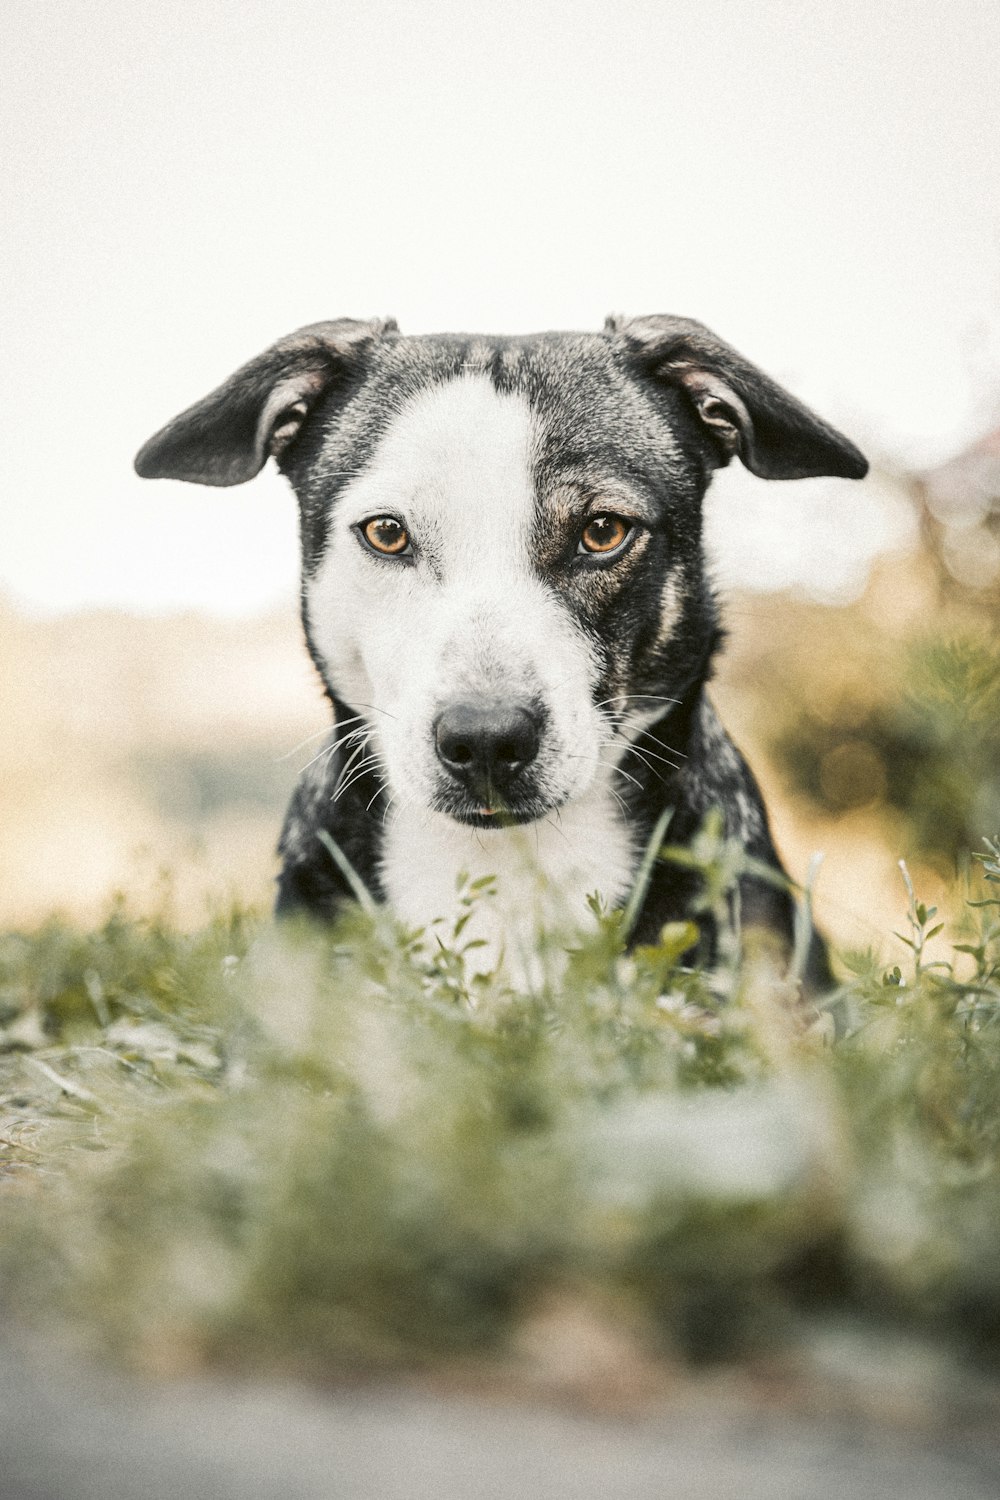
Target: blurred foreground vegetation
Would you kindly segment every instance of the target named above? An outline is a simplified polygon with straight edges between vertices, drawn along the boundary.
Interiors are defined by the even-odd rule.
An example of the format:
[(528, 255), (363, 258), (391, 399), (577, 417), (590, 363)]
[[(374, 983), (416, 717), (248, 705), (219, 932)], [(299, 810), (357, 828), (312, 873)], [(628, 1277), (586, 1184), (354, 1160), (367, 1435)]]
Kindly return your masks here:
[[(997, 1362), (1000, 1333), (1000, 847), (988, 846), (951, 934), (901, 883), (900, 964), (849, 956), (839, 990), (817, 1004), (803, 1003), (763, 958), (693, 970), (680, 961), (693, 936), (687, 923), (665, 929), (660, 944), (625, 955), (622, 916), (608, 913), (565, 963), (553, 945), (550, 978), (533, 993), (510, 993), (497, 978), (466, 976), (462, 932), (401, 933), (385, 913), (356, 911), (331, 934), (283, 929), (232, 910), (192, 935), (163, 918), (133, 918), (118, 904), (102, 927), (84, 935), (58, 922), (0, 940), (0, 1138), (5, 1166), (0, 1261), (7, 1312), (52, 1322), (139, 1363), (246, 1362), (314, 1373), (405, 1364), (500, 1348), (545, 1295), (568, 1291), (597, 1299), (657, 1353), (695, 1359), (744, 1356), (793, 1345), (812, 1319), (838, 1316), (924, 1332), (971, 1360)], [(740, 859), (709, 827), (700, 844), (707, 899), (718, 905)], [(465, 892), (468, 903), (493, 898), (483, 887)]]
[[(1000, 525), (1000, 490), (992, 486), (970, 525), (914, 480), (923, 540), (915, 556), (879, 563), (860, 599), (834, 607), (785, 596), (734, 600), (716, 691), (725, 720), (759, 772), (790, 869), (801, 877), (815, 848), (829, 853), (816, 894), (820, 925), (837, 940), (839, 989), (808, 1004), (761, 957), (689, 969), (690, 926), (666, 929), (658, 945), (626, 956), (621, 915), (608, 915), (563, 965), (556, 940), (544, 956), (550, 979), (529, 995), (466, 976), (462, 932), (400, 933), (386, 913), (355, 912), (332, 933), (278, 929), (258, 915), (283, 803), (325, 717), (290, 615), (254, 625), (86, 618), (35, 625), (0, 610), (8, 736), (0, 755), (0, 802), (8, 856), (0, 885), (0, 957), (0, 1294), (6, 1309), (160, 1369), (214, 1361), (316, 1373), (428, 1362), (506, 1348), (547, 1297), (583, 1298), (656, 1355), (706, 1360), (794, 1349), (825, 1320), (920, 1336), (997, 1371), (1000, 1335), (1000, 850), (982, 840), (1000, 821), (1000, 574), (983, 570), (985, 518)], [(189, 883), (175, 901), (141, 891), (131, 862), (140, 839)], [(708, 828), (698, 851), (717, 915), (740, 858)], [(232, 893), (207, 925), (191, 926), (207, 889)], [(131, 895), (93, 922), (99, 894), (117, 879)], [(191, 880), (203, 850), (216, 862)], [(77, 918), (39, 918), (58, 905)]]

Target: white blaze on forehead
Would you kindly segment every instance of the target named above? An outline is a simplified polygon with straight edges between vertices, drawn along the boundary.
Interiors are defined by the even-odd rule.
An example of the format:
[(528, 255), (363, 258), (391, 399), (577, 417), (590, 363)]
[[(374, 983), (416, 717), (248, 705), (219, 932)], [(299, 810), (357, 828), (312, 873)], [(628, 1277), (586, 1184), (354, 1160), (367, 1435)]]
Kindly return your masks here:
[[(614, 903), (628, 887), (634, 852), (613, 794), (614, 771), (600, 755), (607, 727), (591, 701), (596, 666), (591, 645), (564, 599), (536, 573), (533, 557), (535, 423), (524, 396), (497, 392), (486, 374), (463, 374), (413, 396), (389, 424), (367, 468), (341, 491), (334, 506), (325, 558), (308, 586), (308, 620), (330, 684), (346, 703), (371, 709), (371, 742), (391, 797), (382, 837), (381, 877), (390, 901), (403, 919), (419, 926), (450, 914), (459, 871), (498, 874), (505, 892), (476, 915), (476, 931), (489, 943), (487, 965), (515, 947), (530, 947), (540, 916), (587, 918), (586, 894), (597, 890)], [(524, 828), (483, 832), (433, 810), (450, 777), (435, 753), (434, 724), (443, 704), (484, 695), (542, 704), (545, 728), (533, 774), (537, 795), (561, 817)], [(410, 533), (416, 557), (408, 563), (373, 557), (354, 534), (359, 522), (385, 513), (399, 517)]]
[[(549, 702), (554, 737), (565, 749), (575, 736), (571, 722), (588, 711), (589, 682), (594, 668), (592, 649), (565, 603), (539, 576), (532, 557), (536, 496), (533, 470), (537, 437), (533, 413), (524, 395), (498, 392), (484, 373), (462, 374), (414, 394), (389, 423), (365, 471), (343, 488), (334, 505), (325, 557), (308, 586), (308, 613), (313, 641), (324, 660), (329, 683), (347, 702), (372, 703), (399, 713), (415, 741), (425, 741), (435, 708), (449, 701), (484, 694), (533, 699), (565, 682), (564, 703)], [(365, 551), (354, 532), (360, 522), (383, 513), (396, 516), (410, 532), (414, 562), (392, 564)], [(394, 733), (382, 724), (390, 766), (402, 772)], [(581, 771), (567, 762), (561, 772)]]
[(385, 433), (369, 469), (342, 494), (339, 506), (348, 525), (385, 507), (397, 511), (403, 509), (416, 546), (448, 576), (473, 567), (481, 580), (486, 562), (505, 570), (527, 566), (529, 537), (535, 499), (532, 471), (534, 420), (526, 399), (520, 395), (498, 392), (486, 374), (462, 375), (421, 392), (407, 403)]
[[(475, 678), (474, 659), (483, 660), (482, 641), (495, 633), (486, 621), (515, 610), (516, 581), (537, 599), (541, 587), (532, 570), (530, 542), (535, 502), (532, 461), (535, 439), (532, 412), (523, 395), (499, 393), (484, 372), (460, 375), (415, 393), (391, 419), (364, 471), (342, 489), (334, 504), (325, 556), (307, 587), (307, 617), (330, 684), (346, 700), (391, 707), (400, 696), (449, 697), (449, 641), (466, 641), (466, 666)], [(354, 532), (359, 522), (380, 514), (396, 515), (410, 531), (417, 565), (393, 564), (366, 554)], [(427, 726), (412, 724), (412, 732), (419, 736)]]

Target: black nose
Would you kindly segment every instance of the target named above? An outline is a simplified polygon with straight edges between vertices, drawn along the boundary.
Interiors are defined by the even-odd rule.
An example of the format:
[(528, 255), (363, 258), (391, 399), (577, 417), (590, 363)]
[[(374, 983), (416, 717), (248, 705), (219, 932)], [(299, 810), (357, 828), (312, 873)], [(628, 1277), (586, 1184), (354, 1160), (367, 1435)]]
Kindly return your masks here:
[(518, 773), (535, 759), (539, 746), (539, 729), (537, 717), (525, 706), (488, 700), (481, 702), (459, 702), (451, 704), (440, 715), (435, 724), (435, 740), (438, 757), (449, 772), (484, 795), (488, 789), (504, 792)]

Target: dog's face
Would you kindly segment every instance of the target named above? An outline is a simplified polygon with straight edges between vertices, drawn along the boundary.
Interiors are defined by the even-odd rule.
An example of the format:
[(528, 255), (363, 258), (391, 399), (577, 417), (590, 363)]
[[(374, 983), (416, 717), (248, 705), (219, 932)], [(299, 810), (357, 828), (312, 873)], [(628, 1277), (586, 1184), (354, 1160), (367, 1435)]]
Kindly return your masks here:
[(615, 724), (664, 707), (663, 696), (680, 696), (712, 628), (700, 574), (699, 503), (706, 475), (693, 443), (686, 449), (652, 399), (619, 367), (607, 340), (549, 338), (502, 349), (413, 341), (385, 346), (352, 403), (351, 420), (323, 424), (317, 446), (288, 465), (307, 507), (317, 515), (305, 568), (304, 605), (309, 638), (325, 679), (339, 698), (359, 711), (367, 703), (389, 782), (395, 794), (480, 826), (539, 818), (583, 792), (597, 775)]
[(253, 476), (272, 452), (299, 495), (303, 549), (303, 614), (310, 647), (330, 693), (369, 723), (389, 788), (396, 797), (479, 827), (538, 819), (588, 790), (616, 737), (659, 715), (704, 677), (718, 627), (701, 551), (701, 502), (711, 471), (737, 452), (754, 471), (778, 479), (825, 473), (861, 477), (866, 464), (854, 447), (698, 324), (653, 317), (609, 326), (599, 335), (550, 334), (521, 339), (401, 338), (393, 326), (345, 322), (315, 326), (281, 342), (152, 439), (136, 460), (139, 473), (228, 485)]

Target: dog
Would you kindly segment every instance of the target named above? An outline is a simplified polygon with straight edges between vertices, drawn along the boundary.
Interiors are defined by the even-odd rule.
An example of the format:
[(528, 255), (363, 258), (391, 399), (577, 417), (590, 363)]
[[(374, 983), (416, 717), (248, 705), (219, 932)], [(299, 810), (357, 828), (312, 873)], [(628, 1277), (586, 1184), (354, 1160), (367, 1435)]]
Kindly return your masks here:
[[(867, 461), (852, 443), (699, 322), (657, 315), (608, 319), (602, 332), (500, 337), (466, 335), (402, 336), (394, 320), (340, 320), (310, 325), (280, 340), (152, 437), (134, 461), (140, 476), (226, 486), (248, 482), (272, 456), (299, 498), (302, 555), (301, 604), (306, 642), (333, 710), (334, 733), (298, 781), (281, 835), (277, 911), (329, 919), (364, 886), (412, 929), (455, 918), (468, 885), (490, 891), (473, 908), (477, 968), (524, 972), (541, 932), (563, 922), (584, 924), (597, 903), (616, 909), (628, 900), (654, 829), (684, 846), (717, 808), (726, 834), (777, 878), (745, 871), (737, 886), (740, 924), (772, 933), (789, 949), (794, 907), (755, 777), (721, 725), (705, 689), (723, 636), (702, 548), (702, 501), (712, 473), (735, 457), (763, 478), (864, 477)], [(686, 918), (697, 879), (688, 868), (660, 860), (653, 864), (631, 932), (633, 942), (655, 941), (665, 923)], [(825, 959), (817, 944), (811, 969), (822, 982)]]

